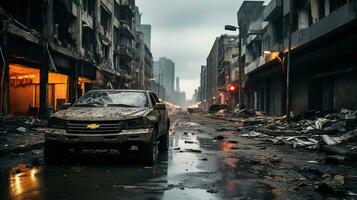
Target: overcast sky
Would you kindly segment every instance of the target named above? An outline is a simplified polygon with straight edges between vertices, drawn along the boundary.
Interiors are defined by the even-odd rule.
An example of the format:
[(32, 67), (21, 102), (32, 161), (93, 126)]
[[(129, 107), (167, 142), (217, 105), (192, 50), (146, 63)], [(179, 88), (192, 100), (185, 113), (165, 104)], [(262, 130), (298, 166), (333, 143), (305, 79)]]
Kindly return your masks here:
[(152, 51), (155, 61), (160, 57), (166, 57), (172, 59), (176, 65), (176, 76), (181, 77), (181, 90), (185, 91), (187, 95), (187, 99), (191, 99), (195, 89), (199, 87), (200, 77), (200, 66), (206, 64), (206, 58), (216, 37), (225, 33), (234, 33), (224, 31), (224, 24), (230, 24), (234, 25), (237, 23), (236, 18), (236, 14), (243, 0), (136, 0), (136, 3), (139, 7), (141, 13), (143, 13), (142, 18), (142, 23), (152, 24)]

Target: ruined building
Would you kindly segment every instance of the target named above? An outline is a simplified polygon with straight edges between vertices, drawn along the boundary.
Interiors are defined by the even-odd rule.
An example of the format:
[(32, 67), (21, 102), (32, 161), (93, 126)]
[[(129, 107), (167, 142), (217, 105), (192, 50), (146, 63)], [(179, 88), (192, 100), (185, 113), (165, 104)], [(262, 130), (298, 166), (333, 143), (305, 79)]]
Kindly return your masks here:
[[(244, 46), (245, 50), (242, 56), (245, 60), (246, 89), (246, 104), (250, 108), (261, 110), (273, 115), (281, 115), (285, 113), (286, 99), (286, 84), (287, 54), (289, 43), (289, 14), (291, 18), (291, 50), (289, 104), (292, 111), (297, 114), (311, 110), (320, 110), (327, 111), (338, 110), (342, 108), (357, 109), (357, 65), (355, 60), (357, 39), (357, 0), (271, 0), (263, 9), (259, 16), (251, 20), (246, 20), (254, 13), (249, 10), (249, 16), (242, 16), (238, 14), (238, 23), (245, 23), (248, 28)], [(263, 6), (263, 2), (244, 1), (243, 5), (250, 5), (259, 3)], [(252, 6), (257, 9), (256, 5)]]
[(67, 102), (73, 102), (88, 90), (95, 88), (130, 88), (133, 80), (132, 73), (133, 62), (135, 51), (135, 18), (134, 14), (135, 0), (34, 0), (30, 1), (10, 0), (2, 0), (0, 4), (0, 48), (1, 90), (0, 95), (1, 101), (1, 114), (19, 114), (47, 116), (51, 113), (59, 109), (61, 105)]

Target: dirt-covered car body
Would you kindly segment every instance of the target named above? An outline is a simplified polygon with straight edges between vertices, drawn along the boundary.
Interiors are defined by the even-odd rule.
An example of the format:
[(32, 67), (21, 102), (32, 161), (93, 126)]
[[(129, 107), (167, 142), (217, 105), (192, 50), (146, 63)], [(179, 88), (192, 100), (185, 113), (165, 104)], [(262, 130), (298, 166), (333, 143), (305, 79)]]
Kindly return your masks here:
[[(81, 149), (116, 149), (124, 151), (133, 146), (138, 146), (147, 151), (155, 156), (156, 151), (167, 151), (168, 147), (168, 135), (170, 123), (165, 104), (162, 104), (154, 93), (150, 91), (140, 90), (95, 90), (89, 92), (67, 109), (54, 113), (49, 120), (48, 127), (45, 132), (45, 160), (50, 161), (55, 157), (59, 157), (63, 155), (65, 151), (72, 148)], [(149, 162), (153, 159), (149, 154)]]

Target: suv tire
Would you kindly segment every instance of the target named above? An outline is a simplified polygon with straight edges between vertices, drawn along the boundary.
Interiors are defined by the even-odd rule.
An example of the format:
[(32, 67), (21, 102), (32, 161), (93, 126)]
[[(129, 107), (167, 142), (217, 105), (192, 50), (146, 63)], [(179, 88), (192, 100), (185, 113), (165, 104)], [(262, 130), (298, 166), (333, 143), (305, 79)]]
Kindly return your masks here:
[(151, 165), (155, 164), (156, 160), (158, 156), (158, 146), (157, 142), (155, 138), (156, 138), (155, 135), (157, 134), (154, 134), (152, 140), (148, 143), (143, 144), (141, 151), (141, 159), (144, 165)]
[(160, 137), (160, 142), (158, 146), (159, 153), (163, 153), (168, 151), (169, 149), (169, 129), (168, 127), (164, 135)]

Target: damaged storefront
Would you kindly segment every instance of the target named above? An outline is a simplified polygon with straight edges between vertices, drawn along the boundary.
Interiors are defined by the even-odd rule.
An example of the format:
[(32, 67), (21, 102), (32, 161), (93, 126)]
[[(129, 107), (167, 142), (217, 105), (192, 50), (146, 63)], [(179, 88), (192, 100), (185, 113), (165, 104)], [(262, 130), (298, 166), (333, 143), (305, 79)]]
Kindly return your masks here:
[[(44, 118), (48, 117), (51, 113), (58, 111), (64, 103), (73, 102), (83, 95), (86, 92), (94, 88), (97, 70), (95, 62), (88, 53), (81, 53), (79, 44), (75, 34), (80, 23), (77, 17), (78, 13), (73, 11), (77, 8), (75, 3), (70, 1), (65, 3), (54, 1), (43, 2), (37, 1), (28, 2), (23, 5), (24, 9), (22, 14), (13, 9), (18, 7), (19, 1), (14, 2), (6, 1), (7, 3), (0, 3), (0, 48), (1, 90), (0, 94), (1, 100), (1, 114), (6, 115), (43, 117)], [(66, 11), (66, 19), (61, 19), (61, 11)], [(48, 7), (53, 9), (41, 9), (41, 6)]]

